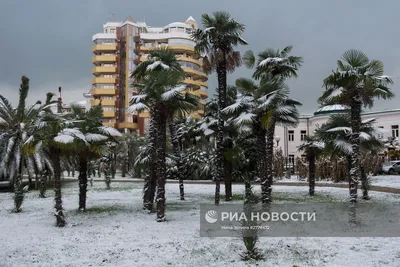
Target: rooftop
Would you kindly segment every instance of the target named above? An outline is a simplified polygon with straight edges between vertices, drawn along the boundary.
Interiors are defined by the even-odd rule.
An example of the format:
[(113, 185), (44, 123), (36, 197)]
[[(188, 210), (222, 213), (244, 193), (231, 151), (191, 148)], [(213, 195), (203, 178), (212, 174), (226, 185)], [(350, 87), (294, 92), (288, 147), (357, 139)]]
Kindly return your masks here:
[(349, 109), (348, 107), (343, 105), (336, 104), (334, 105), (328, 105), (320, 107), (315, 113), (314, 111), (314, 115), (318, 115), (334, 113), (341, 113), (345, 112)]

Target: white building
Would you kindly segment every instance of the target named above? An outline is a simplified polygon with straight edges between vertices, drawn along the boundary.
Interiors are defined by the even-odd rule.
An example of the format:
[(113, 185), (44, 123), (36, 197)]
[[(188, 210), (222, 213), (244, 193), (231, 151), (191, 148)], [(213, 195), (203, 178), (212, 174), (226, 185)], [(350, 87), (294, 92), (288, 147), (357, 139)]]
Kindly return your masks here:
[[(313, 115), (301, 115), (298, 126), (295, 128), (276, 126), (275, 132), (276, 140), (279, 140), (278, 147), (282, 149), (283, 153), (289, 164), (293, 164), (296, 157), (300, 157), (303, 153), (298, 152), (298, 147), (307, 135), (312, 136), (317, 127), (320, 126), (328, 120), (331, 115), (347, 112), (346, 107), (339, 105), (333, 105), (329, 106), (320, 107)], [(377, 137), (384, 139), (390, 136), (397, 138), (399, 137), (400, 113), (400, 109), (393, 110), (389, 110), (373, 112), (362, 112), (362, 119), (376, 119), (375, 126), (387, 130), (383, 134)]]

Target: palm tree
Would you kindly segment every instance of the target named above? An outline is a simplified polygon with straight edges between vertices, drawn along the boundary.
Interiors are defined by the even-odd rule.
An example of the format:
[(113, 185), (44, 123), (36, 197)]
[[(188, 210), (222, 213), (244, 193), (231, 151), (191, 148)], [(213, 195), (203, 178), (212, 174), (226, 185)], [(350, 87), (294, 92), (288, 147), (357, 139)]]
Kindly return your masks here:
[[(288, 46), (280, 50), (276, 50), (269, 48), (259, 53), (257, 58), (251, 50), (244, 53), (243, 60), (245, 65), (249, 68), (255, 68), (253, 75), (253, 79), (260, 80), (260, 84), (274, 82), (283, 82), (287, 79), (292, 77), (296, 78), (298, 69), (301, 67), (303, 61), (301, 57), (289, 56), (293, 46)], [(292, 126), (297, 124), (299, 114), (296, 107), (301, 105), (298, 101), (291, 99), (286, 96), (276, 103), (275, 107), (270, 110), (263, 118), (263, 128), (266, 128), (267, 141), (266, 160), (266, 170), (268, 178), (262, 181), (262, 202), (266, 203), (271, 201), (271, 197), (273, 176), (272, 169), (273, 149), (273, 145), (275, 129), (276, 124), (280, 124)]]
[(227, 73), (233, 72), (236, 67), (240, 66), (241, 62), (240, 52), (234, 50), (235, 46), (240, 45), (247, 45), (247, 43), (241, 36), (245, 30), (245, 26), (233, 19), (228, 12), (221, 11), (215, 12), (211, 16), (207, 14), (202, 14), (202, 25), (204, 29), (198, 29), (191, 35), (196, 44), (195, 48), (198, 53), (205, 56), (203, 60), (203, 68), (208, 73), (216, 69), (218, 82), (218, 114), (217, 149), (217, 159), (218, 161), (216, 183), (215, 204), (219, 206), (220, 196), (220, 183), (224, 178), (224, 152), (223, 141), (224, 137), (223, 133), (224, 121), (220, 112), (226, 105)]
[[(225, 200), (230, 201), (232, 197), (232, 179), (233, 165), (232, 161), (228, 159), (227, 155), (232, 151), (233, 147), (234, 138), (238, 135), (238, 128), (235, 124), (233, 120), (234, 118), (233, 114), (225, 112), (221, 112), (221, 115), (224, 122), (223, 131), (224, 140), (223, 138), (224, 155), (223, 164), (224, 168), (225, 194)], [(207, 137), (213, 136), (216, 140), (218, 136), (218, 116), (219, 111), (218, 100), (213, 99), (207, 103), (205, 107), (205, 116), (202, 120), (200, 124), (202, 129)], [(228, 106), (234, 104), (236, 100), (237, 94), (237, 88), (233, 86), (227, 86), (227, 94), (225, 100), (225, 104)], [(218, 161), (216, 161), (216, 165), (214, 169), (218, 171)], [(218, 181), (215, 182), (219, 183)]]
[(292, 56), (288, 56), (294, 46), (287, 46), (281, 50), (276, 50), (269, 48), (259, 53), (257, 59), (253, 51), (249, 50), (244, 53), (243, 57), (243, 61), (246, 67), (251, 68), (255, 67), (255, 71), (253, 74), (253, 78), (257, 80), (261, 80), (265, 78), (270, 78), (267, 76), (278, 77), (284, 80), (291, 77), (298, 78), (297, 71), (301, 66), (303, 62), (302, 57)]
[[(349, 186), (351, 182), (351, 176), (353, 147), (351, 143), (352, 123), (350, 114), (338, 114), (330, 117), (328, 121), (316, 130), (316, 135), (318, 139), (325, 143), (325, 152), (336, 156), (345, 156), (348, 162)], [(361, 121), (359, 137), (360, 135), (360, 145), (359, 147), (360, 151), (379, 151), (384, 147), (382, 142), (376, 137), (381, 129), (373, 127), (374, 119), (369, 119), (367, 120)], [(366, 186), (367, 181), (362, 177), (361, 181), (363, 186), (363, 198), (368, 199), (367, 184)]]
[(263, 203), (268, 203), (272, 201), (271, 198), (273, 178), (273, 171), (272, 167), (273, 159), (273, 146), (276, 125), (286, 126), (291, 127), (296, 127), (300, 116), (297, 107), (303, 105), (298, 101), (291, 98), (287, 95), (278, 100), (277, 102), (271, 109), (263, 119), (264, 124), (266, 128), (267, 148), (266, 155), (267, 159), (266, 166), (268, 179), (266, 181), (262, 181), (262, 199)]
[(320, 141), (314, 136), (310, 137), (308, 136), (304, 141), (298, 148), (298, 151), (307, 153), (306, 154), (306, 155), (308, 163), (308, 168), (309, 188), (309, 192), (310, 196), (313, 196), (315, 192), (316, 160), (317, 156), (321, 153), (325, 146), (325, 143)]
[(350, 201), (353, 203), (357, 202), (357, 194), (358, 182), (360, 175), (360, 138), (361, 116), (361, 107), (372, 107), (375, 98), (391, 99), (395, 96), (388, 86), (394, 83), (389, 77), (384, 75), (384, 66), (382, 62), (378, 60), (371, 60), (363, 52), (353, 49), (345, 52), (337, 63), (337, 69), (330, 75), (324, 79), (324, 87), (326, 88), (322, 96), (318, 99), (321, 104), (341, 104), (349, 107), (350, 109), (352, 131), (350, 137), (350, 142), (352, 146), (350, 181), (349, 180)]
[[(171, 113), (175, 112), (179, 102), (184, 106), (190, 104), (192, 99), (187, 94), (183, 94), (188, 85), (182, 84), (182, 73), (169, 68), (159, 71), (153, 71), (144, 76), (136, 86), (141, 94), (132, 97), (132, 104), (127, 111), (135, 111), (150, 110), (150, 126), (149, 133), (150, 137), (149, 162), (156, 162), (157, 188), (156, 200), (157, 204), (157, 222), (165, 221), (165, 191), (166, 169), (166, 125)], [(144, 208), (151, 212), (152, 204), (151, 194), (146, 194), (146, 189), (148, 193), (152, 188), (145, 188)], [(151, 187), (151, 178), (150, 183), (147, 187)]]
[[(262, 199), (263, 203), (269, 202), (271, 192), (272, 176), (273, 143), (269, 142), (274, 140), (274, 132), (276, 124), (293, 125), (297, 123), (299, 115), (296, 106), (301, 105), (299, 102), (288, 97), (289, 92), (287, 87), (281, 80), (264, 78), (259, 85), (251, 79), (242, 78), (236, 80), (236, 86), (240, 92), (235, 103), (225, 108), (222, 112), (231, 113), (237, 113), (236, 123), (241, 126), (251, 125), (252, 130), (257, 138), (258, 144), (258, 172), (262, 181)], [(240, 130), (247, 130), (245, 127)]]
[(76, 139), (75, 141), (78, 154), (79, 176), (78, 175), (79, 185), (79, 211), (86, 211), (86, 201), (88, 164), (92, 159), (100, 157), (108, 153), (108, 148), (107, 143), (110, 141), (115, 141), (115, 137), (121, 136), (120, 132), (111, 127), (103, 127), (101, 121), (103, 111), (101, 105), (96, 106), (87, 111), (83, 111), (79, 106), (71, 105), (71, 112), (65, 117), (77, 121), (76, 125), (77, 129), (83, 134), (84, 138)]
[(176, 163), (178, 169), (177, 173), (177, 177), (179, 181), (180, 196), (180, 200), (184, 200), (184, 186), (183, 182), (185, 170), (185, 165), (184, 167), (183, 160), (181, 150), (179, 146), (179, 142), (177, 132), (177, 123), (175, 118), (176, 116), (181, 117), (187, 114), (191, 111), (193, 111), (197, 108), (199, 103), (199, 99), (189, 94), (185, 94), (184, 96), (176, 97), (172, 98), (168, 103), (169, 107), (168, 122), (173, 152)]
[[(13, 108), (11, 104), (4, 96), (0, 95), (0, 129), (1, 133), (0, 144), (0, 170), (10, 178), (10, 182), (13, 181), (15, 194), (14, 201), (14, 212), (20, 212), (24, 196), (23, 191), (22, 179), (24, 170), (24, 166), (28, 163), (28, 166), (33, 167), (32, 158), (38, 158), (37, 164), (41, 164), (40, 155), (40, 146), (34, 148), (29, 151), (26, 148), (25, 143), (31, 138), (32, 132), (30, 129), (40, 111), (47, 107), (38, 101), (33, 105), (27, 108), (26, 107), (26, 101), (29, 90), (29, 78), (22, 76), (19, 92), (19, 100), (17, 108)], [(29, 156), (27, 152), (32, 152)]]
[[(63, 215), (61, 184), (61, 158), (63, 153), (73, 151), (77, 146), (76, 139), (85, 142), (85, 136), (77, 128), (68, 128), (74, 126), (78, 121), (69, 120), (59, 114), (54, 114), (49, 107), (39, 113), (37, 118), (35, 128), (34, 126), (35, 133), (27, 143), (32, 146), (39, 142), (41, 142), (44, 147), (46, 147), (46, 151), (52, 163), (54, 171), (55, 206), (56, 227), (64, 227), (66, 223), (64, 213)], [(51, 103), (53, 94), (48, 92), (47, 96), (46, 103)]]
[[(142, 62), (134, 71), (131, 76), (135, 81), (135, 86), (139, 88), (139, 91), (144, 94), (135, 96), (131, 101), (133, 105), (129, 108), (128, 112), (146, 110), (150, 112), (149, 141), (148, 147), (146, 150), (147, 157), (146, 158), (148, 168), (149, 166), (149, 171), (146, 175), (145, 179), (143, 199), (143, 210), (151, 213), (153, 204), (157, 178), (156, 173), (157, 173), (156, 154), (157, 132), (162, 126), (159, 107), (156, 103), (160, 101), (161, 95), (168, 86), (171, 86), (171, 82), (176, 85), (185, 78), (185, 74), (174, 53), (167, 49), (158, 49), (156, 50), (151, 50), (146, 61)], [(150, 76), (156, 77), (158, 72), (164, 72), (166, 71), (172, 75), (164, 88), (160, 83), (156, 84), (163, 79), (167, 79), (166, 75), (160, 75), (158, 79), (151, 80)], [(146, 104), (141, 102), (141, 96), (146, 99)]]

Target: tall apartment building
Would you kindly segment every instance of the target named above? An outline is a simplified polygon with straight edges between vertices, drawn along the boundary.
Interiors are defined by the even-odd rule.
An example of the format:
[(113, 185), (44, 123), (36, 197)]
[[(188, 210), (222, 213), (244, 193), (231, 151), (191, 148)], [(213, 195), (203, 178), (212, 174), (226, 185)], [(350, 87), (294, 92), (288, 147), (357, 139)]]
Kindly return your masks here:
[(91, 93), (92, 97), (91, 105), (97, 105), (101, 99), (103, 108), (103, 124), (114, 127), (120, 130), (137, 130), (143, 135), (148, 125), (149, 114), (145, 112), (137, 114), (127, 114), (125, 111), (129, 105), (130, 98), (137, 92), (132, 85), (133, 82), (130, 75), (136, 66), (147, 59), (148, 52), (152, 49), (162, 48), (166, 47), (175, 53), (186, 74), (186, 78), (183, 82), (189, 86), (188, 92), (199, 97), (200, 101), (199, 111), (190, 115), (195, 118), (200, 118), (204, 113), (205, 100), (208, 95), (206, 90), (208, 86), (206, 82), (208, 79), (207, 74), (202, 71), (202, 59), (194, 50), (195, 42), (189, 37), (193, 30), (197, 29), (197, 23), (191, 16), (184, 22), (174, 22), (162, 27), (150, 27), (144, 22), (136, 22), (130, 17), (122, 22), (108, 22), (103, 25), (103, 32), (93, 35), (94, 45), (92, 49), (94, 55), (92, 59), (94, 66), (92, 70), (93, 76)]

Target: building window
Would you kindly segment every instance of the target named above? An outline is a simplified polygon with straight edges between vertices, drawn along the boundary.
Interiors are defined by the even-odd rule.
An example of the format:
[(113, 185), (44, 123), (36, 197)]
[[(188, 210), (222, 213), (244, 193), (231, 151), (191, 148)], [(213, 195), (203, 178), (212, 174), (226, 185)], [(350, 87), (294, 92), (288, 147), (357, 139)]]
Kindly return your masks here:
[(293, 130), (289, 130), (288, 133), (288, 140), (290, 141), (294, 141), (294, 131)]
[(306, 139), (307, 133), (306, 135), (306, 130), (302, 130), (300, 131), (301, 137), (301, 141), (305, 141)]
[(294, 165), (295, 156), (293, 155), (289, 155), (288, 160), (288, 164)]
[(392, 130), (392, 137), (397, 138), (395, 137), (399, 137), (399, 125), (393, 125), (391, 126)]
[[(377, 138), (379, 139), (383, 139), (383, 133), (378, 132), (377, 134)], [(381, 126), (379, 126), (377, 127), (382, 129), (385, 127)]]

